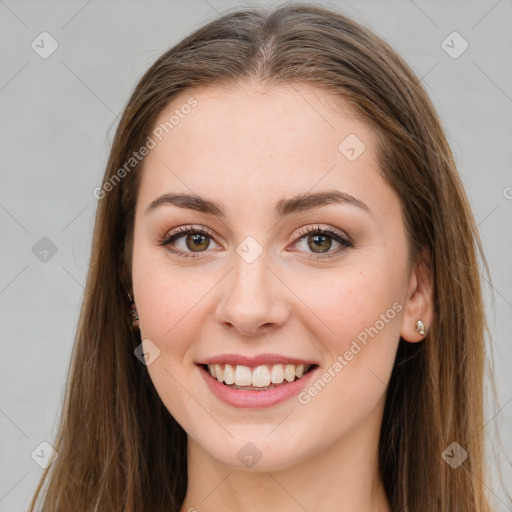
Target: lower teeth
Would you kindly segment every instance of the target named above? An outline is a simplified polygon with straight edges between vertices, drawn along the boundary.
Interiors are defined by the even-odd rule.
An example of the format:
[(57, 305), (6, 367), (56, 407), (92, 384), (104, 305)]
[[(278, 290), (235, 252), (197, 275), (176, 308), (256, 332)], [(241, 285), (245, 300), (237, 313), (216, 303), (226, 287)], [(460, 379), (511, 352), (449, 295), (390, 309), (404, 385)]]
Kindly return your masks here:
[(222, 383), (225, 385), (230, 388), (239, 390), (256, 391), (263, 391), (272, 389), (287, 383), (290, 383), (287, 381), (283, 381), (282, 383), (278, 384), (271, 384), (268, 386), (263, 387), (249, 386), (239, 386), (235, 384), (228, 384)]

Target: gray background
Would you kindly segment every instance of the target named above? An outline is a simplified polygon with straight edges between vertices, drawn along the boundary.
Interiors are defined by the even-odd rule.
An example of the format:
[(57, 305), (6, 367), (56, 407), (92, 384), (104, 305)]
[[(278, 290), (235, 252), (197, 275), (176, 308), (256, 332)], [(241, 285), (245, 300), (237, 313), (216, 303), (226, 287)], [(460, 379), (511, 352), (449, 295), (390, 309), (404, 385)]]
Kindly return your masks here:
[[(1, 148), (0, 231), (2, 254), (0, 269), (0, 306), (2, 330), (0, 397), (0, 511), (25, 510), (42, 471), (30, 455), (42, 441), (52, 442), (60, 408), (88, 262), (96, 201), (91, 193), (100, 183), (118, 116), (137, 80), (157, 56), (194, 29), (229, 8), (257, 3), (216, 0), (173, 1), (76, 1), (59, 2), (0, 0), (0, 70)], [(416, 0), (384, 1), (323, 2), (322, 5), (336, 5), (392, 43), (422, 79), (442, 117), (477, 219), (492, 274), (493, 286), (486, 285), (487, 308), (494, 347), (499, 404), (486, 410), (487, 430), (491, 442), (496, 428), (500, 431), (504, 448), (497, 451), (507, 481), (512, 482), (512, 377), (512, 269), (511, 262), (512, 176), (510, 169), (512, 157), (512, 1), (494, 0), (456, 2)], [(469, 43), (469, 48), (456, 59), (448, 55), (440, 44), (455, 30)], [(60, 45), (54, 53), (44, 60), (30, 45), (46, 30)], [(512, 510), (497, 481), (488, 490), (497, 496), (497, 510)], [(55, 254), (33, 253), (47, 244), (46, 236), (58, 250)]]

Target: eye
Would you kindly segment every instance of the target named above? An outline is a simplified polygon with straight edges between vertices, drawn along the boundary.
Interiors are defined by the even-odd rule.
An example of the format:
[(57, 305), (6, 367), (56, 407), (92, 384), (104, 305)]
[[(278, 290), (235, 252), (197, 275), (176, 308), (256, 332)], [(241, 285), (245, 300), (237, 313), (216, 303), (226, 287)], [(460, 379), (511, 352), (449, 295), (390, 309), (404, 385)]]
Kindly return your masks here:
[[(308, 249), (313, 253), (305, 257), (311, 259), (317, 259), (328, 258), (336, 255), (348, 248), (353, 247), (353, 243), (341, 232), (328, 228), (322, 228), (318, 225), (316, 228), (308, 227), (300, 229), (297, 235), (301, 238), (293, 244), (305, 243), (305, 245), (301, 250), (308, 253)], [(170, 251), (175, 254), (182, 257), (198, 257), (200, 253), (204, 252), (209, 249), (214, 238), (213, 233), (204, 227), (182, 226), (166, 234), (163, 238), (158, 240), (158, 244), (165, 247)], [(339, 246), (335, 250), (331, 250), (333, 246), (333, 242)]]
[[(305, 256), (310, 259), (319, 259), (332, 257), (342, 252), (348, 248), (355, 246), (342, 232), (328, 228), (322, 228), (318, 225), (316, 228), (308, 227), (302, 229), (297, 233), (301, 238), (295, 244), (303, 243), (303, 251), (308, 253), (308, 249), (313, 253)], [(333, 246), (333, 242), (339, 246), (334, 250), (330, 250)]]
[(200, 253), (206, 251), (210, 246), (213, 239), (213, 235), (210, 231), (202, 227), (182, 226), (165, 235), (162, 239), (158, 240), (159, 245), (164, 246), (170, 251), (180, 256), (187, 257), (198, 257), (193, 253)]

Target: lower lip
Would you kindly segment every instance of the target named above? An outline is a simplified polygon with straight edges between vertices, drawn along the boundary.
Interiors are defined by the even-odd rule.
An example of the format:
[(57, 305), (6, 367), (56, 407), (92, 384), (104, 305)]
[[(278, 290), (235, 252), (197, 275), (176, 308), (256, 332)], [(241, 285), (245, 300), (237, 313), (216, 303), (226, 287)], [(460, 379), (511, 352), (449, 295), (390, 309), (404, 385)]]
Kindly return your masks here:
[(207, 384), (215, 395), (221, 400), (231, 406), (243, 408), (261, 408), (273, 406), (290, 398), (299, 394), (302, 389), (307, 385), (318, 368), (311, 370), (301, 378), (290, 383), (284, 383), (274, 388), (263, 391), (250, 391), (233, 389), (213, 378), (205, 368), (198, 365), (200, 371)]

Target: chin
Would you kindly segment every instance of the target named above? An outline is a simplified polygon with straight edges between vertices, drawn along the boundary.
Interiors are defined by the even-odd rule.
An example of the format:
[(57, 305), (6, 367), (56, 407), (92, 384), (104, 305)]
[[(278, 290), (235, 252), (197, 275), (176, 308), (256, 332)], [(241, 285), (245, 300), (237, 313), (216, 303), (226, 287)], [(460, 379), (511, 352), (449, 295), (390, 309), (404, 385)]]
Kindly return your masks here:
[[(210, 446), (211, 440), (203, 445), (203, 449), (208, 453), (211, 458), (233, 470), (244, 470), (257, 472), (285, 470), (301, 462), (306, 456), (304, 449), (304, 442), (292, 445), (283, 438), (277, 436), (273, 439), (268, 438), (268, 434), (251, 436), (247, 432), (240, 437), (236, 436)], [(301, 446), (301, 452), (297, 451)]]

